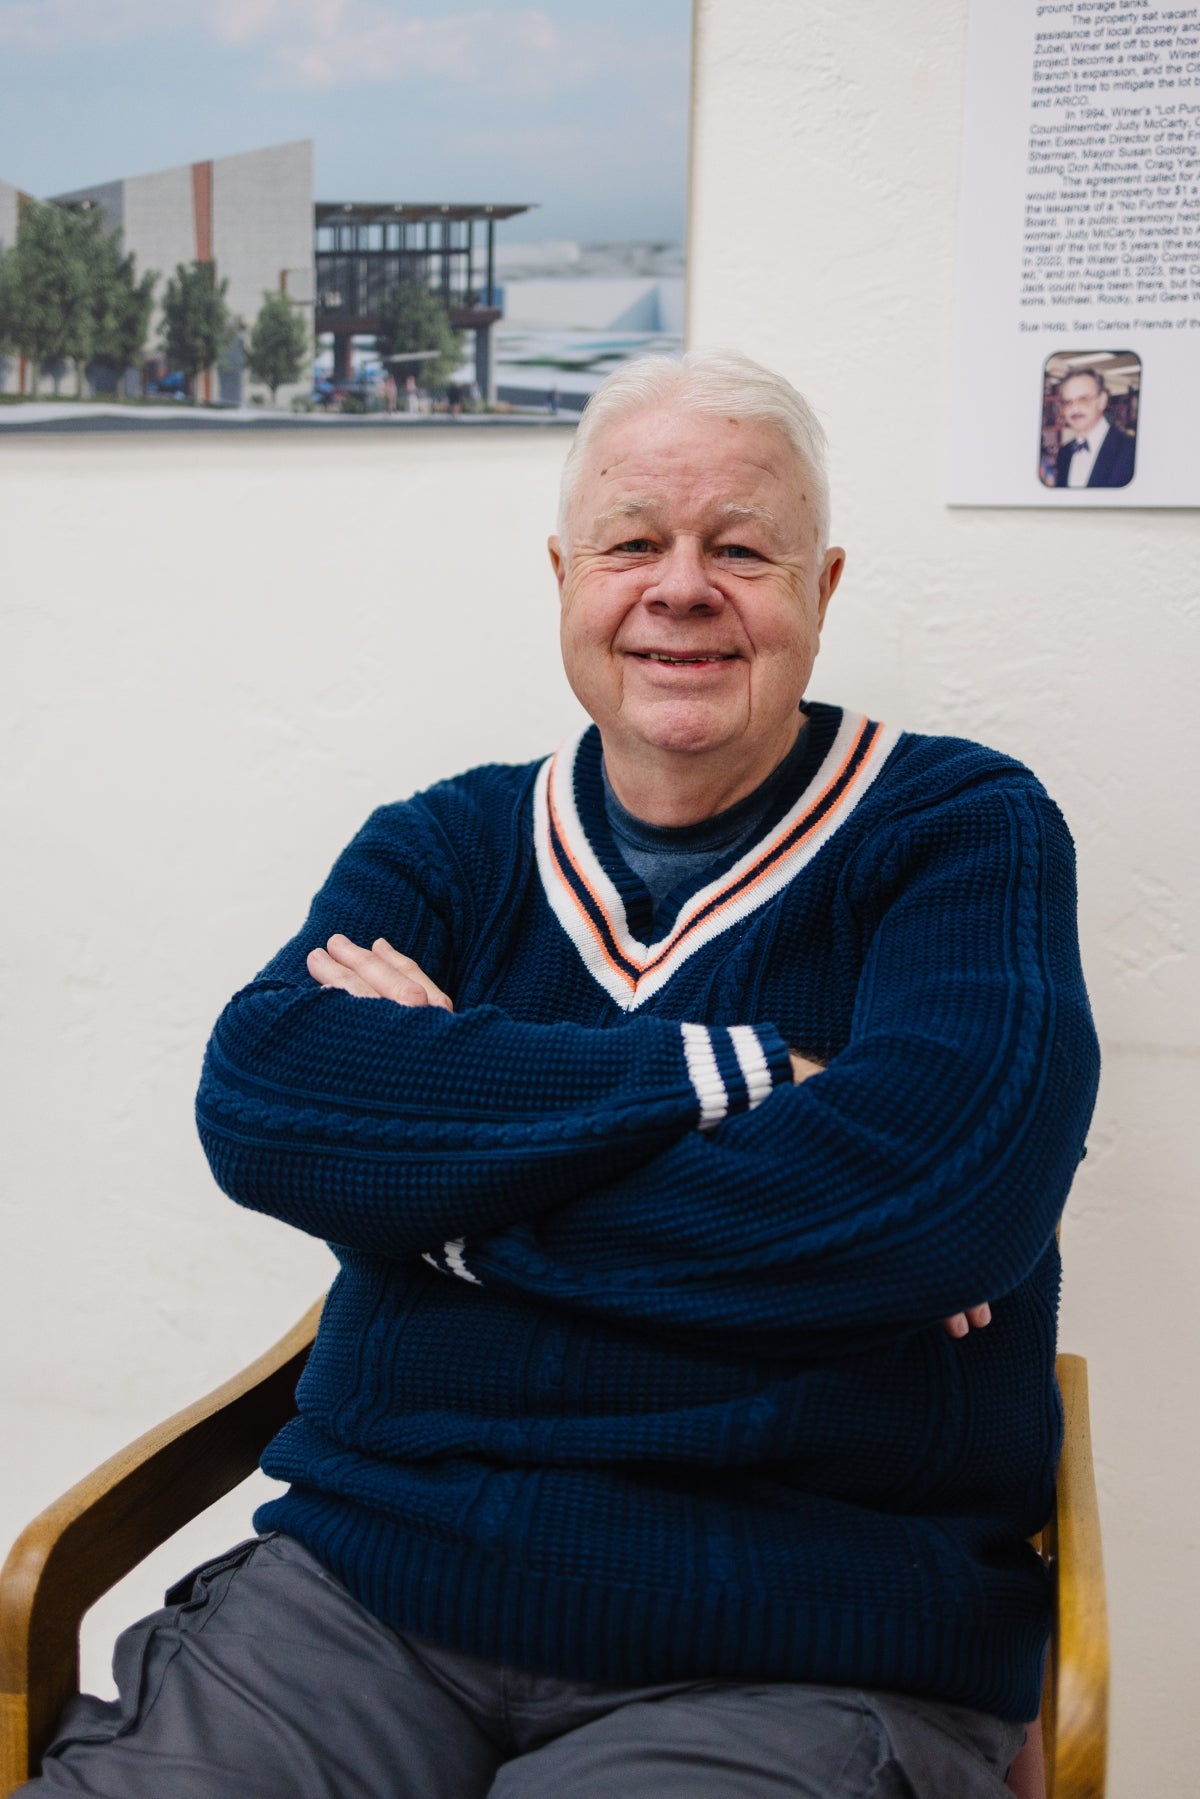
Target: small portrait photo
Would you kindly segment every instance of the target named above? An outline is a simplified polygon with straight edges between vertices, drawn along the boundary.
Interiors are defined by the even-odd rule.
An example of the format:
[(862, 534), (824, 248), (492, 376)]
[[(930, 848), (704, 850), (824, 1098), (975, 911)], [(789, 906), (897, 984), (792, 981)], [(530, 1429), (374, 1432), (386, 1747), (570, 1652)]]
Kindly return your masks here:
[(1043, 484), (1052, 488), (1119, 488), (1127, 486), (1134, 476), (1141, 359), (1131, 351), (1061, 351), (1050, 356), (1044, 364), (1039, 476)]

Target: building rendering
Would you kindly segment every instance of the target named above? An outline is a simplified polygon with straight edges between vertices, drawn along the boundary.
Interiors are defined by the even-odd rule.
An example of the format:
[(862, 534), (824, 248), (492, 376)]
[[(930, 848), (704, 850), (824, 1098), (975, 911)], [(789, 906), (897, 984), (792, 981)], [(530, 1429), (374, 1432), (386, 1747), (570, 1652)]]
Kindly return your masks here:
[[(0, 178), (0, 255), (11, 249), (15, 242), (17, 231), (20, 205), (25, 196), (13, 185)], [(6, 354), (0, 346), (0, 394), (19, 391), (21, 372), (16, 358)]]
[(0, 254), (15, 242), (20, 195), (17, 189), (0, 178)]
[[(227, 282), (226, 303), (239, 324), (239, 337), (198, 383), (198, 398), (238, 404), (245, 396), (244, 344), (266, 293), (283, 291), (301, 309), (311, 337), (332, 334), (337, 378), (351, 374), (353, 339), (374, 336), (384, 294), (400, 277), (422, 279), (445, 299), (453, 326), (474, 333), (475, 378), (484, 397), (495, 393), (490, 331), (501, 315), (494, 275), (495, 224), (529, 209), (524, 205), (387, 202), (313, 202), (313, 142), (305, 140), (78, 189), (48, 197), (57, 205), (101, 209), (107, 230), (120, 230), (124, 249), (135, 254), (138, 273), (154, 269), (160, 276), (145, 352), (146, 365), (125, 378), (132, 393), (149, 377), (168, 372), (156, 350), (161, 336), (161, 301), (166, 282), (178, 265), (212, 260), (219, 281)], [(22, 195), (0, 180), (0, 252), (14, 242)], [(18, 357), (0, 357), (0, 392), (25, 391), (28, 385)], [(307, 370), (300, 384), (278, 389), (281, 404), (312, 387)]]
[(528, 205), (325, 202), (315, 207), (317, 300), (316, 333), (333, 335), (335, 380), (349, 374), (352, 338), (375, 334), (384, 294), (401, 279), (425, 280), (445, 301), (453, 327), (475, 333), (475, 378), (482, 395), (494, 399), (494, 369), (491, 351), (491, 329), (501, 317), (495, 274), (495, 224), (529, 210)]
[[(161, 272), (150, 330), (150, 345), (158, 342), (161, 324), (161, 299), (166, 280), (180, 263), (214, 260), (219, 280), (227, 280), (226, 302), (234, 316), (251, 327), (266, 292), (282, 289), (302, 308), (311, 331), (313, 296), (312, 193), (313, 143), (304, 141), (216, 159), (52, 196), (60, 205), (99, 205), (109, 229), (121, 229), (124, 248), (134, 253), (139, 271), (154, 269)], [(223, 370), (205, 372), (200, 399), (241, 399), (241, 361), (236, 344)], [(280, 390), (285, 402), (299, 388)]]

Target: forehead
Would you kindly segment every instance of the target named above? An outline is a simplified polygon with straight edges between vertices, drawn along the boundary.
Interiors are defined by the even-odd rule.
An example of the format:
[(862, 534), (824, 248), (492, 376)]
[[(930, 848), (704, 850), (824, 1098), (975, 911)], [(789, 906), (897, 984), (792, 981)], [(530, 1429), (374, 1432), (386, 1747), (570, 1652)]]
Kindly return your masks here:
[[(1100, 390), (1093, 377), (1086, 375), (1073, 375), (1067, 377), (1063, 382), (1060, 389), (1060, 395), (1065, 398), (1079, 398), (1098, 397)], [(1067, 390), (1071, 386), (1075, 391), (1068, 396)]]
[(760, 420), (731, 418), (660, 405), (624, 415), (599, 428), (587, 449), (575, 493), (581, 519), (657, 509), (696, 515), (703, 513), (735, 515), (741, 509), (784, 519), (809, 509), (808, 476), (791, 443), (775, 426)]

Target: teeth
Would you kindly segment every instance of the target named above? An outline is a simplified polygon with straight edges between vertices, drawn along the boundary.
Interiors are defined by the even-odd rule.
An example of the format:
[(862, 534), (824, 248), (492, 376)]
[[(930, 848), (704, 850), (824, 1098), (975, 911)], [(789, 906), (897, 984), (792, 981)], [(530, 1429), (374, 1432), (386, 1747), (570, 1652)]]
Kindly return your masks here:
[(668, 664), (690, 664), (716, 660), (728, 659), (722, 656), (709, 656), (675, 657), (657, 652), (644, 652), (645, 659)]

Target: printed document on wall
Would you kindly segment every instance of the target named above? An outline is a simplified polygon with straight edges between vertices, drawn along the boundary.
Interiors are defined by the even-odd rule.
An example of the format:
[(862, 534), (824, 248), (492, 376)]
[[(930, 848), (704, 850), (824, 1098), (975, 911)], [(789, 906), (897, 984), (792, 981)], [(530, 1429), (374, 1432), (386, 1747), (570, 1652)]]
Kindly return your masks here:
[(955, 331), (946, 495), (951, 505), (1186, 507), (1200, 505), (1200, 0), (1175, 6), (1151, 0), (970, 0)]

